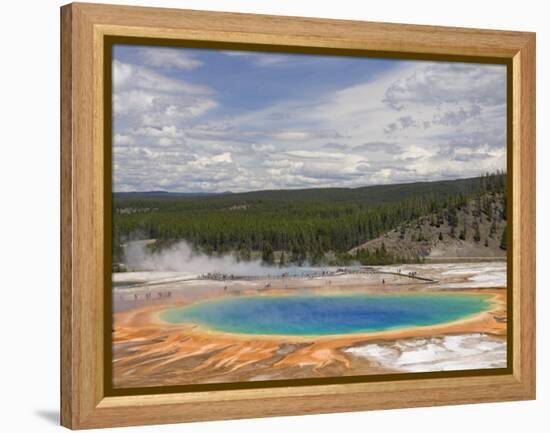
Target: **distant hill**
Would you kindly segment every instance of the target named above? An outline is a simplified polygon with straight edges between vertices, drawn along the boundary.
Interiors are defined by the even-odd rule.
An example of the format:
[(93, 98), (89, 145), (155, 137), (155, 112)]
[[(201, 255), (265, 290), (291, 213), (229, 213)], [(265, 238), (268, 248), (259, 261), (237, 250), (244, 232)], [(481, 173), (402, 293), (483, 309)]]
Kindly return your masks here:
[(421, 260), (436, 261), (447, 261), (463, 259), (502, 258), (506, 257), (506, 245), (502, 238), (506, 227), (505, 199), (503, 194), (484, 194), (457, 208), (445, 208), (438, 212), (425, 215), (410, 222), (404, 222), (394, 229), (380, 236), (350, 250), (349, 254), (353, 256), (368, 250), (372, 255), (383, 249), (388, 256), (401, 258), (405, 261), (417, 261)]
[(281, 201), (349, 202), (347, 203), (359, 202), (363, 204), (376, 204), (400, 201), (417, 195), (436, 194), (451, 194), (466, 193), (476, 188), (479, 178), (464, 179), (429, 182), (422, 182), (367, 186), (356, 188), (321, 188), (278, 190), (265, 190), (232, 194), (231, 198), (237, 200), (253, 200), (257, 199)]
[(179, 192), (157, 191), (138, 191), (134, 192), (114, 192), (113, 195), (116, 198), (170, 198), (203, 197), (224, 195), (231, 194), (231, 192), (216, 193), (200, 192), (183, 193)]
[(415, 196), (424, 196), (430, 194), (446, 195), (467, 194), (478, 189), (480, 177), (462, 179), (428, 182), (421, 182), (367, 186), (355, 188), (319, 188), (297, 189), (264, 190), (236, 193), (227, 192), (219, 193), (190, 193), (159, 191), (131, 192), (115, 192), (114, 197), (120, 199), (158, 199), (162, 200), (167, 198), (189, 200), (200, 198), (202, 208), (205, 202), (232, 201), (233, 205), (256, 201), (287, 202), (318, 202), (370, 204), (374, 205), (401, 201)]

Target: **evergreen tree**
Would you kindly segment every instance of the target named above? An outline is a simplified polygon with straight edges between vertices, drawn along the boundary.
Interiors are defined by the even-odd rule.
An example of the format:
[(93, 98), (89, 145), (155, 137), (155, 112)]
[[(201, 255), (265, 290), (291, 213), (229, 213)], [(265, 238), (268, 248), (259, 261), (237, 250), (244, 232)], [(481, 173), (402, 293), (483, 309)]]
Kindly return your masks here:
[(324, 258), (324, 254), (322, 250), (319, 248), (315, 248), (312, 253), (311, 256), (311, 261), (313, 265), (318, 265), (322, 262)]
[(274, 263), (274, 252), (272, 247), (270, 243), (269, 242), (265, 242), (262, 249), (262, 261), (265, 263), (270, 265)]
[(501, 237), (500, 245), (500, 249), (505, 250), (507, 250), (507, 227), (505, 226), (502, 232)]
[(464, 220), (463, 228), (460, 233), (459, 235), (459, 239), (464, 240), (466, 240), (467, 232), (466, 220), (465, 222)]
[(279, 266), (281, 267), (285, 267), (287, 265), (287, 261), (284, 249), (281, 253), (281, 255), (279, 261)]
[(483, 211), (489, 221), (492, 219), (492, 210), (491, 203), (488, 197), (486, 197), (483, 202)]
[(300, 266), (305, 262), (306, 258), (306, 254), (304, 249), (300, 246), (294, 245), (291, 250), (291, 254), (290, 261)]
[(479, 228), (479, 224), (476, 223), (475, 225), (475, 229), (473, 238), (475, 242), (479, 242), (481, 238), (481, 236)]
[(251, 251), (250, 247), (243, 243), (240, 248), (239, 250), (238, 257), (241, 261), (250, 261), (251, 259)]
[(493, 218), (493, 220), (490, 227), (489, 236), (490, 237), (492, 238), (496, 232), (497, 228), (496, 222)]
[(458, 226), (458, 222), (457, 209), (454, 207), (453, 207), (449, 210), (448, 217), (448, 221), (451, 228), (455, 228)]
[(455, 227), (453, 226), (452, 225), (450, 231), (449, 235), (453, 238), (457, 237), (456, 236)]

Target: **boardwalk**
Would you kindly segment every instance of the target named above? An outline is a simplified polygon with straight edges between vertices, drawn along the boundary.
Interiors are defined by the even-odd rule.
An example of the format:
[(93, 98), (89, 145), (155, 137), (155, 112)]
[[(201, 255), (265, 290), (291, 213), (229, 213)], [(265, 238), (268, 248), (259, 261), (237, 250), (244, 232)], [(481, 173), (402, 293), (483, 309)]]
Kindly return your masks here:
[(248, 281), (271, 280), (294, 278), (308, 278), (310, 279), (324, 277), (336, 277), (344, 275), (366, 274), (393, 275), (422, 281), (432, 283), (437, 283), (437, 280), (419, 276), (414, 272), (410, 272), (406, 274), (401, 272), (384, 271), (369, 267), (359, 268), (361, 269), (339, 268), (334, 271), (322, 271), (299, 273), (284, 273), (276, 275), (249, 276), (241, 275), (218, 273), (209, 273), (198, 276), (198, 279), (205, 280), (228, 281)]

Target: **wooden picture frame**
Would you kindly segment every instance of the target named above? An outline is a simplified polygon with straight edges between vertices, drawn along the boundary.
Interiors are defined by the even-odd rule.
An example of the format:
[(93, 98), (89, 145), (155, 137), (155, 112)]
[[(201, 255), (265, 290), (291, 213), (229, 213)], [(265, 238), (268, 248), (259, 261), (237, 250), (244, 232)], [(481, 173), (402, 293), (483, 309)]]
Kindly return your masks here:
[[(535, 37), (532, 33), (302, 18), (74, 3), (61, 8), (61, 419), (61, 424), (72, 429), (320, 413), (534, 399), (535, 395)], [(509, 158), (512, 225), (508, 280), (511, 299), (509, 303), (512, 365), (504, 374), (452, 375), (377, 381), (198, 391), (132, 395), (108, 395), (105, 379), (106, 340), (111, 333), (105, 326), (105, 288), (110, 282), (110, 270), (106, 256), (106, 217), (111, 191), (104, 179), (111, 174), (105, 168), (105, 118), (110, 117), (111, 108), (104, 105), (104, 65), (106, 40), (113, 37), (152, 38), (214, 46), (234, 44), (278, 51), (349, 52), (391, 57), (401, 56), (419, 59), (494, 59), (509, 66)]]

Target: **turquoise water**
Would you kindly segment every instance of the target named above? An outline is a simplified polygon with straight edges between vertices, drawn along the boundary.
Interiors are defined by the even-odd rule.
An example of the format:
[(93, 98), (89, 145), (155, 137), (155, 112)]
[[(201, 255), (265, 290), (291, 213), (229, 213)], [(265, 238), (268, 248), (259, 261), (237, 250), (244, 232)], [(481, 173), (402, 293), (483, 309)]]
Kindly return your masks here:
[(422, 294), (384, 295), (364, 294), (359, 295), (257, 296), (224, 298), (196, 303), (188, 306), (167, 310), (161, 314), (161, 319), (171, 323), (195, 323), (211, 330), (231, 333), (248, 334), (314, 336), (370, 332), (421, 326), (435, 325), (459, 319), (487, 310), (490, 306), (490, 295), (448, 294)]

